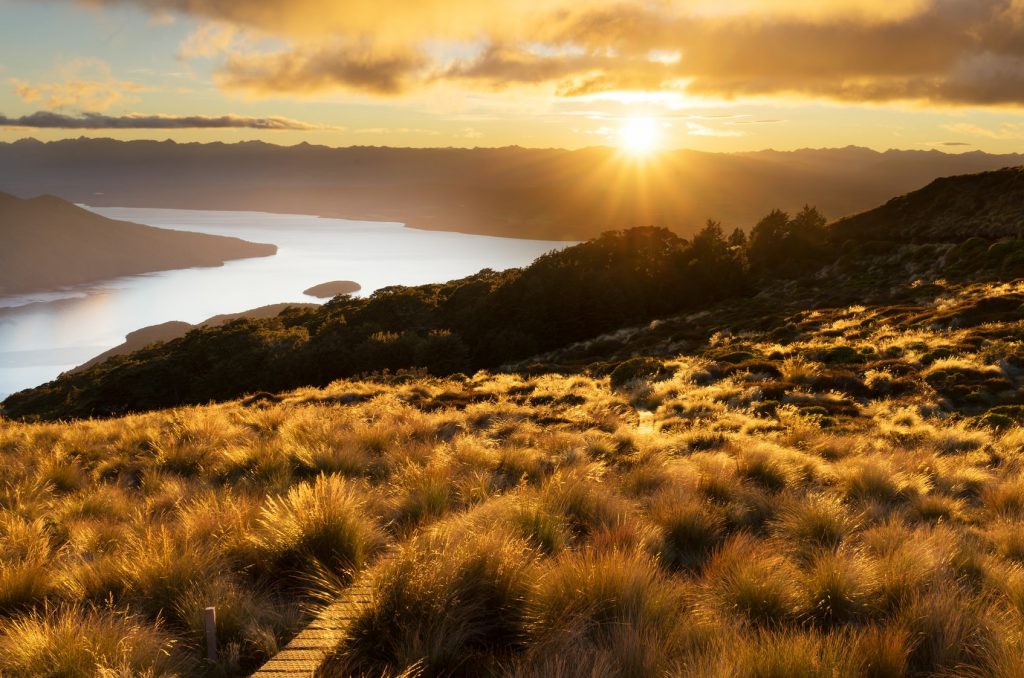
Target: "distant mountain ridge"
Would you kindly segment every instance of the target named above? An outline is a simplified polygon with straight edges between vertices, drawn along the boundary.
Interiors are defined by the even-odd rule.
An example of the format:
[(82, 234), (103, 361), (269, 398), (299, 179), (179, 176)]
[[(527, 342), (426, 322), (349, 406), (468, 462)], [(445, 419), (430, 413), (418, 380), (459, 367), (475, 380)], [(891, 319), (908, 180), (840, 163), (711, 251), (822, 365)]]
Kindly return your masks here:
[(164, 229), (106, 218), (50, 195), (24, 199), (0, 192), (0, 296), (40, 290), (50, 290), (122, 276), (198, 266), (220, 266), (227, 260), (274, 255), (278, 249), (275, 245), (253, 243), (236, 238)]
[(624, 158), (614, 149), (441, 148), (427, 149), (371, 147), (332, 148), (305, 144), (286, 147), (257, 142), (206, 144), (81, 138), (46, 143), (30, 140), (0, 144), (0, 188), (23, 196), (45, 192), (92, 205), (263, 211), (398, 222), (417, 228), (556, 240), (584, 240), (609, 230), (649, 224), (669, 228), (686, 237), (694, 234), (709, 217), (721, 220), (728, 227), (748, 228), (772, 207), (795, 211), (809, 202), (833, 220), (855, 214), (938, 178), (1024, 164), (1024, 155), (947, 154), (936, 151), (876, 151), (858, 147), (721, 154), (684, 150), (665, 152), (648, 165)]
[(832, 225), (833, 239), (888, 240), (903, 242), (932, 242), (953, 241), (969, 236), (991, 239), (1009, 238), (1024, 239), (1024, 167), (1015, 167), (976, 174), (937, 179), (922, 189), (894, 198), (881, 206), (858, 215), (840, 220)]

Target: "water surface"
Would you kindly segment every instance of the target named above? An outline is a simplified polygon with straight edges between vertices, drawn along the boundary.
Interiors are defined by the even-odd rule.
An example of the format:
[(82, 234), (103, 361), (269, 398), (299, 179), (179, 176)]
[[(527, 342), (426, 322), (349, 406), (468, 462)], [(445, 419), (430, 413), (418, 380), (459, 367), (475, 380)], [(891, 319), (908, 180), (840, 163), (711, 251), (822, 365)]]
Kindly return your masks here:
[(120, 343), (129, 331), (172, 320), (198, 323), (214, 315), (237, 312), (278, 302), (321, 302), (302, 293), (311, 286), (334, 280), (352, 280), (362, 285), (364, 295), (388, 285), (412, 285), (444, 281), (469, 275), (485, 268), (499, 270), (526, 265), (544, 253), (573, 243), (527, 240), (410, 229), (399, 223), (370, 222), (265, 213), (139, 208), (87, 208), (103, 216), (166, 228), (238, 237), (255, 242), (274, 243), (279, 249), (276, 256), (233, 261), (216, 268), (195, 268), (124, 277), (56, 292), (0, 297), (0, 399), (10, 393), (42, 383)]

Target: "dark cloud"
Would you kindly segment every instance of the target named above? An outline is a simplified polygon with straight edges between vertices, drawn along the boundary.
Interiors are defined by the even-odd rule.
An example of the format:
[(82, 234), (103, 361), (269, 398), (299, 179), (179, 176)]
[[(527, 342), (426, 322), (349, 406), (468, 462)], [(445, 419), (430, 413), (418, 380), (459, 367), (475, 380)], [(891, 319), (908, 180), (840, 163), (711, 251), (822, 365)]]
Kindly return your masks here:
[(35, 113), (15, 118), (0, 115), (0, 127), (52, 128), (57, 129), (180, 129), (203, 128), (247, 128), (265, 130), (310, 130), (318, 127), (303, 122), (279, 117), (270, 117), (264, 118), (233, 115), (227, 115), (211, 117), (205, 116), (181, 116), (132, 114), (117, 116), (89, 113), (74, 116), (48, 111), (40, 111)]
[(966, 142), (950, 141), (942, 142), (938, 145), (949, 147), (959, 147), (972, 146), (974, 145)]

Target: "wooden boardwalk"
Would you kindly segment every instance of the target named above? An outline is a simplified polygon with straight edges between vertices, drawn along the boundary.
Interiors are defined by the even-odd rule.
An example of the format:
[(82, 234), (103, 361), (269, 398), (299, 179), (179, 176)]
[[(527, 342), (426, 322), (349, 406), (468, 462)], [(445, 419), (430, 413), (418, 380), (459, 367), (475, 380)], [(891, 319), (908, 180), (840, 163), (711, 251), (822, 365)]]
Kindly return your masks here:
[(335, 648), (358, 609), (367, 603), (371, 592), (366, 581), (362, 580), (350, 587), (342, 598), (329, 606), (276, 655), (257, 671), (253, 674), (253, 678), (311, 678), (328, 653)]

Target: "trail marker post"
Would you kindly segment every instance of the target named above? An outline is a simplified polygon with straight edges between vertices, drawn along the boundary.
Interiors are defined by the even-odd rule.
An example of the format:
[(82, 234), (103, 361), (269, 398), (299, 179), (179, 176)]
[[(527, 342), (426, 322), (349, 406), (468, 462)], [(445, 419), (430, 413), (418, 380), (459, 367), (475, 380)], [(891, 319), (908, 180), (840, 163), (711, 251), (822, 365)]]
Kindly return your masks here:
[(204, 611), (204, 621), (207, 645), (207, 658), (212, 662), (218, 661), (218, 654), (216, 628), (216, 612), (215, 607), (206, 607)]

